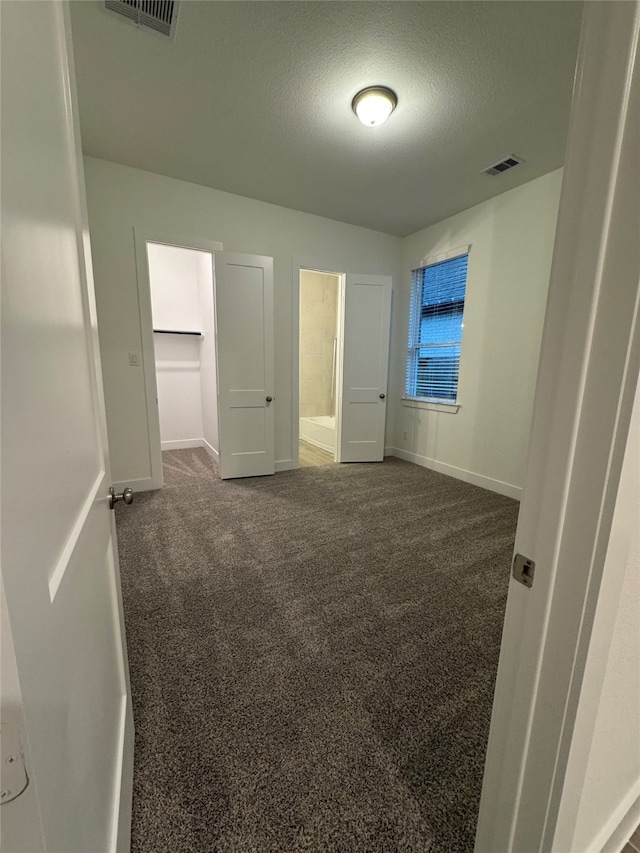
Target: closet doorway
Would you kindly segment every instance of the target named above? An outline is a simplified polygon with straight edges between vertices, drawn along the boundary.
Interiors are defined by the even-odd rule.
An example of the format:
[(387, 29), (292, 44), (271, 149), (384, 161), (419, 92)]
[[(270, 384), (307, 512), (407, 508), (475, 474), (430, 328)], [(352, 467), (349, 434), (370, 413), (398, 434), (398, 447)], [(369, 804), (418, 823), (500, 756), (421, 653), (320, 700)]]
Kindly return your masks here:
[(327, 464), (338, 461), (338, 439), (341, 390), (342, 326), (343, 274), (301, 268), (299, 276), (299, 433), (298, 451), (300, 468)]
[(217, 376), (214, 307), (213, 257), (211, 252), (147, 241), (146, 247), (149, 277), (161, 450), (203, 447), (217, 460), (219, 444), (217, 400)]
[(202, 447), (217, 461), (221, 479), (274, 474), (274, 417), (275, 413), (273, 303), (273, 258), (264, 256), (225, 252), (221, 243), (167, 238), (134, 229), (138, 278), (138, 295), (143, 349), (141, 362), (137, 353), (129, 353), (130, 366), (143, 369), (149, 434), (149, 450), (152, 474), (150, 489), (162, 488), (162, 450)]

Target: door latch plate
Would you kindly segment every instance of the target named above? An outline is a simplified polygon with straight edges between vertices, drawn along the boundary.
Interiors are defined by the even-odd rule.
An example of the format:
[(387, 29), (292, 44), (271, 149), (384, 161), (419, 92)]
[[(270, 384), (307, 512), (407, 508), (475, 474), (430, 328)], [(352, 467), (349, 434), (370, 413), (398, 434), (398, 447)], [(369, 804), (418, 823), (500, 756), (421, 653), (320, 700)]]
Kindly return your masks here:
[(535, 562), (527, 557), (517, 553), (514, 558), (512, 574), (515, 579), (527, 587), (532, 588), (535, 569)]

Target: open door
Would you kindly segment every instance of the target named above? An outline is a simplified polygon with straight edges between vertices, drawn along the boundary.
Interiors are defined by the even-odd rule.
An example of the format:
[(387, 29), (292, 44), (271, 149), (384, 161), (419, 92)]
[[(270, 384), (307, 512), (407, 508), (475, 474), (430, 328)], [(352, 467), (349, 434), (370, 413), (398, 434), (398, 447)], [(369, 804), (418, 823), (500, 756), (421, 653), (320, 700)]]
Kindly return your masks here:
[(274, 344), (273, 321), (273, 259), (268, 257), (215, 251), (215, 302), (217, 351), (220, 475), (222, 479), (267, 475), (274, 474)]
[[(637, 176), (640, 169), (640, 3), (585, 3), (565, 168), (537, 382), (524, 493), (514, 548), (536, 566), (526, 584), (515, 570), (509, 588), (476, 840), (475, 853), (584, 850), (575, 837), (583, 787), (596, 767), (589, 760), (607, 662), (627, 560), (625, 552), (636, 529), (614, 530), (615, 510), (640, 365), (640, 211)], [(602, 810), (589, 851), (620, 851), (638, 822), (637, 780), (620, 770), (628, 795), (616, 806), (612, 798)]]
[(342, 399), (339, 462), (371, 462), (383, 460), (384, 446), (392, 280), (390, 276), (347, 274), (346, 280), (344, 310)]
[(113, 512), (109, 508), (110, 481), (88, 231), (67, 5), (60, 3), (2, 3), (2, 218), (3, 222), (2, 349), (2, 576), (10, 625), (3, 624), (3, 639), (9, 637), (15, 664), (13, 686), (2, 680), (3, 737), (16, 744), (13, 764), (25, 763), (27, 788), (3, 782), (2, 843), (4, 853), (42, 849), (80, 853), (129, 849), (133, 760), (133, 730)]

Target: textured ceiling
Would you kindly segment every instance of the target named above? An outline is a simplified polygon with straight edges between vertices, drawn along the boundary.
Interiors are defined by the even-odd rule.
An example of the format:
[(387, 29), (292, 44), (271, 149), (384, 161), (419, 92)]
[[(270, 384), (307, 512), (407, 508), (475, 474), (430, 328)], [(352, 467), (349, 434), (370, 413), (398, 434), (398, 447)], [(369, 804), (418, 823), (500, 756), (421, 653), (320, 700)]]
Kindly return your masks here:
[[(403, 236), (554, 169), (563, 163), (581, 13), (580, 2), (312, 2), (197, 2), (182, 0), (175, 40), (141, 29), (104, 10), (98, 0), (71, 2), (83, 145), (86, 154), (272, 203)], [(399, 105), (386, 124), (378, 128), (363, 127), (350, 110), (354, 93), (373, 83), (391, 86), (398, 95)], [(498, 177), (484, 176), (480, 170), (509, 154), (521, 157), (527, 162)]]

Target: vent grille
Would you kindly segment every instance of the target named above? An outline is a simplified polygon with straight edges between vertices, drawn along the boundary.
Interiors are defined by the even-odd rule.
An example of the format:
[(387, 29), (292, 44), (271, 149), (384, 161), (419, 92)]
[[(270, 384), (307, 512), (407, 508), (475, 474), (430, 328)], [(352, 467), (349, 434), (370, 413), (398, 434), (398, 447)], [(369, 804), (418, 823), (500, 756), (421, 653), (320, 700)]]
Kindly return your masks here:
[(502, 173), (518, 165), (523, 161), (513, 155), (509, 155), (509, 156), (487, 168), (483, 170), (483, 173), (494, 176)]
[(125, 17), (139, 26), (143, 26), (168, 36), (174, 35), (177, 14), (178, 0), (105, 0), (105, 8)]

